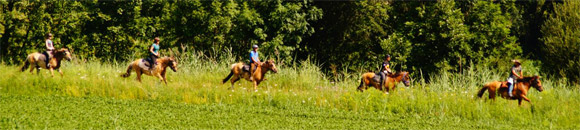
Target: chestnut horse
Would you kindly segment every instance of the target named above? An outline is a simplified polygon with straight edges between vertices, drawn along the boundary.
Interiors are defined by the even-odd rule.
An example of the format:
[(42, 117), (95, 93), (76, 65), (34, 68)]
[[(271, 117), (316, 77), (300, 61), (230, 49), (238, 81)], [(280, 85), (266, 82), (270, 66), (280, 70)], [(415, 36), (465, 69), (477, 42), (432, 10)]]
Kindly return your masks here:
[[(247, 80), (250, 81), (250, 74), (248, 70), (244, 70), (244, 67), (248, 68), (248, 65), (244, 65), (242, 62), (231, 65), (231, 71), (229, 74), (222, 82), (223, 83), (227, 82), (229, 79), (231, 82), (231, 89), (234, 89), (234, 83), (238, 81), (238, 80), (242, 78)], [(259, 64), (255, 70), (253, 74), (253, 82), (254, 90), (257, 90), (257, 87), (260, 83), (261, 82), (265, 80), (265, 76), (267, 72), (271, 70), (275, 73), (277, 73), (277, 69), (273, 60), (270, 60), (266, 61), (261, 63), (263, 64)]]
[(163, 58), (159, 58), (155, 61), (159, 64), (156, 64), (152, 71), (149, 71), (145, 65), (144, 65), (146, 61), (142, 59), (139, 59), (132, 62), (128, 67), (126, 73), (122, 74), (121, 77), (125, 77), (123, 78), (129, 77), (133, 69), (136, 72), (138, 81), (141, 82), (141, 75), (143, 74), (151, 76), (157, 77), (163, 82), (167, 85), (166, 73), (167, 67), (169, 67), (175, 72), (177, 71), (177, 67), (178, 63), (175, 59), (174, 57), (161, 57)]
[(45, 60), (46, 60), (47, 56), (43, 54), (38, 52), (32, 53), (28, 55), (24, 65), (21, 69), (22, 72), (26, 70), (30, 65), (30, 71), (32, 74), (35, 67), (38, 75), (41, 68), (50, 70), (51, 74), (51, 76), (54, 76), (53, 70), (57, 69), (61, 76), (63, 76), (63, 72), (60, 69), (61, 65), (61, 61), (64, 59), (70, 61), (72, 58), (71, 54), (68, 49), (64, 48), (58, 49), (60, 50), (55, 51), (53, 57), (48, 62), (52, 65), (48, 68), (47, 69), (47, 64)]
[(513, 93), (513, 97), (509, 97), (508, 90), (507, 82), (503, 82), (497, 81), (486, 83), (479, 91), (477, 95), (477, 96), (481, 98), (486, 90), (490, 91), (489, 92), (489, 99), (495, 99), (496, 94), (500, 94), (501, 97), (506, 99), (513, 100), (518, 100), (518, 104), (521, 105), (523, 99), (524, 100), (530, 103), (530, 99), (526, 98), (527, 93), (531, 86), (532, 87), (533, 87), (539, 91), (542, 92), (543, 90), (540, 79), (540, 76), (533, 76), (529, 77), (525, 77), (521, 79), (517, 79), (517, 81), (515, 85), (514, 86)]
[(386, 77), (385, 82), (382, 87), (381, 85), (380, 87), (380, 77), (374, 73), (368, 72), (370, 73), (364, 73), (362, 76), (361, 82), (357, 89), (362, 92), (367, 89), (368, 89), (368, 86), (372, 86), (377, 89), (386, 93), (387, 93), (391, 90), (395, 90), (397, 83), (403, 81), (404, 85), (408, 87), (409, 85), (410, 87), (410, 77), (408, 72), (404, 71), (402, 72), (398, 72), (394, 74), (388, 75)]

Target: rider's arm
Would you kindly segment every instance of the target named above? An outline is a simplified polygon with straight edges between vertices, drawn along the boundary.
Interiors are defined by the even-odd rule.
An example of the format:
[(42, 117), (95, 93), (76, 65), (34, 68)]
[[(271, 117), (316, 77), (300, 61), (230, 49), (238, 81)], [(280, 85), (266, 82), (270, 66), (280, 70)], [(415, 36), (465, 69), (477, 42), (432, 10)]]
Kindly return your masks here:
[(251, 55), (251, 60), (255, 63), (260, 63), (260, 60), (257, 58), (255, 58), (255, 53), (252, 52)]
[(254, 63), (260, 63), (259, 59), (255, 58), (252, 56), (252, 58), (251, 58)]
[(519, 76), (515, 71), (515, 69), (512, 69), (511, 72), (512, 74), (519, 78), (520, 78), (520, 74)]
[(151, 53), (157, 56), (158, 56), (158, 53), (156, 53), (153, 51), (154, 49), (153, 45), (152, 45), (149, 50)]

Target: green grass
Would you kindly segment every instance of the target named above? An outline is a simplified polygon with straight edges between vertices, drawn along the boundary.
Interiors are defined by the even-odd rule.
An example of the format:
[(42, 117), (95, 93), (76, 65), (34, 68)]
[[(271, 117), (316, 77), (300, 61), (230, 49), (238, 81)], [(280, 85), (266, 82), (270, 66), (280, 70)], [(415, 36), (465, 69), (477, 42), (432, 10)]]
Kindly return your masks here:
[[(0, 128), (40, 129), (45, 128), (81, 129), (96, 128), (215, 128), (271, 129), (275, 128), (308, 129), (319, 128), (334, 129), (397, 128), (462, 128), (495, 129), (525, 128), (534, 129), (580, 129), (580, 92), (577, 86), (570, 86), (561, 81), (543, 80), (544, 92), (538, 92), (533, 88), (528, 95), (533, 105), (526, 102), (523, 106), (518, 106), (516, 101), (500, 99), (492, 102), (474, 97), (482, 83), (502, 79), (498, 72), (473, 68), (458, 74), (445, 73), (432, 77), (429, 83), (419, 78), (414, 79), (413, 86), (407, 88), (400, 85), (395, 92), (384, 94), (374, 89), (361, 93), (354, 90), (360, 82), (357, 75), (348, 75), (340, 82), (335, 83), (328, 81), (316, 66), (306, 62), (299, 66), (279, 66), (279, 73), (267, 75), (268, 80), (261, 84), (258, 92), (248, 91), (253, 87), (246, 81), (238, 82), (234, 91), (228, 89), (230, 84), (221, 84), (221, 80), (229, 73), (229, 65), (233, 60), (219, 60), (202, 60), (197, 56), (189, 59), (182, 59), (178, 72), (168, 72), (168, 86), (163, 84), (153, 77), (144, 77), (143, 83), (135, 82), (135, 75), (125, 79), (118, 76), (126, 69), (125, 63), (65, 62), (64, 67), (65, 77), (56, 76), (52, 78), (43, 69), (41, 75), (19, 72), (19, 66), (0, 65), (0, 71), (4, 74), (0, 79)], [(419, 77), (420, 73), (412, 76)]]

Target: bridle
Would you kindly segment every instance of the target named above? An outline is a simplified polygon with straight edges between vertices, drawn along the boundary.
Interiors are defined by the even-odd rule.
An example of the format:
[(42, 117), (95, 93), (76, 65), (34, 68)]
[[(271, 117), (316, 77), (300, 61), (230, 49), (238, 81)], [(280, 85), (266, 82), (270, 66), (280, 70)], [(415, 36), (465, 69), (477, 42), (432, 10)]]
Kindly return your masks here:
[(405, 73), (402, 78), (403, 82), (406, 84), (408, 84), (410, 82), (408, 78), (407, 80), (406, 76), (409, 74), (407, 73)]

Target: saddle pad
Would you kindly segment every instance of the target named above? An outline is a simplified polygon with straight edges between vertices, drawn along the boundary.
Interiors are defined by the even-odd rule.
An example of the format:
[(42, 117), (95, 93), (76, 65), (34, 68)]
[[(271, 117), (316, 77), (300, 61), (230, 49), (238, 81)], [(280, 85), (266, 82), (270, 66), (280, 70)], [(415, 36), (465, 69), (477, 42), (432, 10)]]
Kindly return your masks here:
[(376, 82), (380, 82), (380, 74), (379, 73), (375, 73), (375, 76), (373, 76), (373, 80)]
[(250, 65), (248, 64), (244, 64), (242, 68), (243, 71), (249, 72), (250, 70)]
[(147, 60), (143, 59), (138, 63), (138, 65), (139, 67), (146, 70), (149, 70), (149, 66), (148, 68), (149, 65), (149, 62)]

